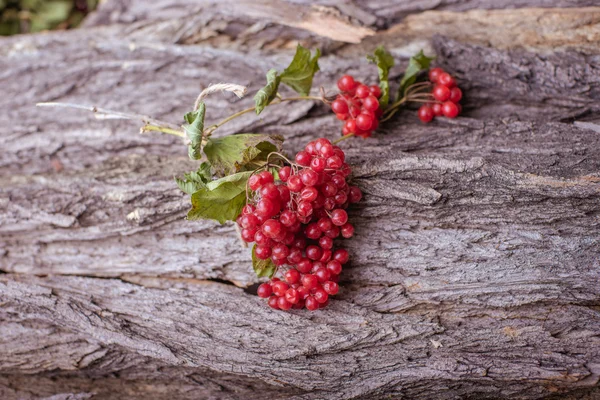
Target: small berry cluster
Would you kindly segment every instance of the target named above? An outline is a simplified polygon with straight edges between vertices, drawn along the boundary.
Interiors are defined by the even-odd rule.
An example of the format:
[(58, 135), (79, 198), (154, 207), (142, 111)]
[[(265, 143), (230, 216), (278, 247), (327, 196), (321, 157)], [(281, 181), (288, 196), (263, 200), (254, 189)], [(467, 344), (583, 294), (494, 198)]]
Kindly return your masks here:
[(342, 131), (343, 136), (353, 134), (365, 138), (370, 137), (373, 131), (377, 129), (382, 112), (378, 99), (381, 95), (381, 89), (378, 85), (367, 86), (356, 80), (350, 75), (344, 75), (338, 80), (337, 85), (341, 92), (331, 104), (331, 108), (339, 120), (345, 121)]
[(348, 221), (348, 215), (345, 210), (349, 204), (358, 202), (362, 196), (360, 189), (347, 183), (347, 178), (351, 171), (345, 160), (344, 152), (328, 140), (323, 138), (308, 143), (305, 149), (296, 154), (295, 162), (278, 170), (279, 182), (275, 184), (273, 176), (268, 170), (252, 175), (248, 182), (249, 188), (254, 192), (253, 201), (249, 201), (236, 221), (242, 229), (241, 234), (243, 241), (256, 243), (255, 256), (261, 260), (271, 259), (276, 266), (288, 265), (282, 280), (275, 277), (269, 282), (261, 284), (258, 289), (258, 297), (269, 299), (268, 303), (272, 308), (286, 310), (306, 307), (309, 311), (327, 306), (329, 296), (338, 294), (338, 277), (349, 258), (348, 252), (344, 249), (335, 249), (333, 240), (340, 236), (347, 238), (353, 237), (354, 227)]
[(418, 117), (423, 123), (427, 123), (437, 116), (444, 116), (448, 118), (454, 118), (458, 116), (462, 109), (459, 103), (462, 97), (462, 90), (456, 86), (456, 80), (449, 74), (440, 68), (434, 68), (429, 71), (429, 79), (433, 84), (432, 95), (437, 102), (426, 104), (420, 107), (418, 111)]

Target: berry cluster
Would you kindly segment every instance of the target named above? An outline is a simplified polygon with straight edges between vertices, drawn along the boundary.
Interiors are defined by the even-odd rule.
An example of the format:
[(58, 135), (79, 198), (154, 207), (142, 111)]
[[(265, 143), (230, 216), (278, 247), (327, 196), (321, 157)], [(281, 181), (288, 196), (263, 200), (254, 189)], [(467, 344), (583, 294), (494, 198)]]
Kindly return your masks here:
[(370, 86), (365, 85), (358, 81), (355, 81), (353, 77), (349, 75), (344, 75), (338, 80), (337, 85), (341, 92), (331, 104), (331, 108), (339, 120), (345, 121), (342, 131), (343, 136), (353, 134), (365, 138), (370, 137), (372, 133), (378, 126), (382, 112), (378, 100), (381, 95), (381, 91), (380, 87), (376, 85)]
[(444, 116), (448, 118), (454, 118), (458, 116), (462, 108), (459, 102), (462, 97), (462, 90), (456, 86), (456, 80), (449, 74), (440, 68), (434, 68), (429, 71), (429, 79), (433, 84), (433, 88), (431, 94), (437, 102), (426, 104), (420, 107), (418, 111), (418, 117), (422, 122), (427, 123), (431, 121), (436, 116)]
[(276, 266), (289, 265), (281, 279), (275, 277), (258, 287), (258, 297), (269, 298), (268, 303), (272, 308), (286, 310), (306, 307), (309, 311), (327, 306), (329, 296), (338, 293), (338, 277), (349, 257), (346, 249), (335, 249), (333, 240), (340, 236), (347, 238), (353, 237), (354, 227), (348, 221), (348, 215), (345, 210), (349, 204), (358, 202), (362, 196), (360, 189), (347, 183), (347, 178), (351, 171), (345, 160), (344, 152), (328, 140), (323, 138), (308, 143), (305, 149), (296, 154), (295, 163), (280, 168), (278, 172), (280, 182), (275, 183), (273, 175), (268, 171), (263, 171), (250, 177), (248, 184), (254, 195), (236, 221), (242, 229), (241, 236), (245, 242), (256, 242), (255, 257), (265, 260), (270, 258)]

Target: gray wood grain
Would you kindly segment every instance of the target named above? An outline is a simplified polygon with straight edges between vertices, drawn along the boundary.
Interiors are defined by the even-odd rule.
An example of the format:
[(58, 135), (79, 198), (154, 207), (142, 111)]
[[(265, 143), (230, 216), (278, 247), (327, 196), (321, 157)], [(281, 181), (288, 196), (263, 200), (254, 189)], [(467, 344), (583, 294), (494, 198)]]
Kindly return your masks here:
[[(554, 54), (495, 49), (438, 38), (431, 43), (441, 65), (456, 74), (465, 90), (465, 113), (459, 118), (420, 125), (413, 110), (403, 111), (370, 139), (342, 142), (354, 171), (353, 178), (366, 195), (350, 212), (357, 229), (354, 239), (343, 241), (353, 260), (342, 276), (342, 291), (327, 309), (316, 313), (271, 311), (252, 293), (253, 277), (248, 250), (241, 247), (231, 224), (184, 221), (189, 200), (175, 188), (172, 178), (194, 168), (178, 138), (140, 134), (134, 121), (95, 121), (91, 115), (78, 111), (35, 109), (37, 101), (66, 101), (141, 113), (178, 123), (203, 86), (224, 80), (259, 88), (269, 67), (282, 67), (291, 53), (202, 47), (134, 40), (118, 26), (101, 26), (80, 31), (16, 37), (0, 40), (0, 144), (0, 327), (0, 397), (8, 399), (69, 398), (204, 398), (227, 399), (250, 398), (258, 392), (273, 398), (340, 398), (480, 399), (597, 398), (600, 375), (600, 259), (600, 135), (589, 124), (572, 122), (598, 113), (600, 76), (597, 56), (574, 49)], [(274, 106), (257, 118), (250, 114), (214, 133), (261, 131), (283, 134), (290, 153), (317, 136), (339, 136), (339, 125), (326, 108), (309, 102)], [(374, 68), (352, 55), (362, 44), (325, 55), (316, 83), (332, 92), (336, 76), (345, 71), (374, 80)], [(215, 121), (252, 102), (218, 95), (208, 100), (208, 118)], [(404, 58), (391, 74), (397, 79), (406, 63)], [(405, 51), (392, 45), (395, 55)]]

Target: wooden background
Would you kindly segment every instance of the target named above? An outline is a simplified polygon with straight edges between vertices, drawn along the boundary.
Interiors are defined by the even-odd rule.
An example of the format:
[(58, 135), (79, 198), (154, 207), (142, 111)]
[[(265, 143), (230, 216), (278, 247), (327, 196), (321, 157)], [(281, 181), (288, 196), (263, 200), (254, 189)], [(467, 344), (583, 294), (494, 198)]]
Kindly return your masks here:
[[(595, 0), (368, 0), (274, 1), (108, 0), (77, 30), (0, 39), (0, 360), (0, 399), (600, 399), (600, 342), (600, 8)], [(399, 61), (391, 76), (399, 78), (410, 56), (421, 48), (437, 55), (436, 63), (455, 75), (466, 93), (462, 117), (420, 125), (414, 111), (403, 111), (368, 140), (347, 140), (343, 145), (365, 198), (350, 214), (357, 227), (354, 239), (344, 242), (353, 259), (342, 275), (342, 292), (323, 312), (274, 312), (251, 293), (257, 281), (251, 270), (249, 251), (241, 247), (231, 224), (184, 221), (190, 201), (176, 188), (172, 178), (194, 168), (180, 139), (139, 133), (135, 121), (99, 121), (82, 111), (34, 108), (36, 101), (64, 101), (136, 112), (179, 123), (201, 89), (214, 82), (235, 82), (258, 90), (269, 67), (284, 67), (298, 42), (324, 50), (315, 84), (333, 92), (336, 79), (345, 71), (374, 84), (377, 72), (363, 57), (383, 43)], [(323, 105), (306, 102), (269, 107), (259, 118), (249, 114), (215, 132), (270, 132), (285, 135), (287, 151), (296, 151), (313, 137), (337, 137), (340, 124)], [(252, 102), (218, 95), (208, 99), (207, 121), (216, 121)]]

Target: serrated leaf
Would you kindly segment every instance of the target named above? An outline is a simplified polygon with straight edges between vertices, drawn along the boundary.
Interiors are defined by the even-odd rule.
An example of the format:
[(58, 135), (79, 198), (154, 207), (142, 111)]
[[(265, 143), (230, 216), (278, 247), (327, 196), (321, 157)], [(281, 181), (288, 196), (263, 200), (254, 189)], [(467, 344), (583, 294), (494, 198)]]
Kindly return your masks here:
[(185, 123), (183, 127), (190, 142), (188, 149), (188, 154), (191, 159), (196, 160), (201, 158), (201, 151), (204, 126), (204, 121), (206, 108), (204, 103), (200, 103), (198, 109), (194, 111), (186, 113), (184, 116)]
[(242, 208), (246, 203), (246, 183), (252, 172), (248, 171), (227, 176), (207, 183), (205, 187), (193, 193), (191, 198), (192, 208), (188, 213), (187, 217), (191, 220), (200, 219), (212, 219), (218, 221), (222, 224), (226, 221), (234, 221), (241, 212)]
[(315, 55), (311, 57), (311, 53), (310, 50), (298, 45), (295, 55), (289, 66), (280, 74), (281, 81), (290, 87), (302, 96), (308, 96), (311, 88), (314, 75), (319, 69), (318, 60), (321, 54), (319, 49), (315, 50)]
[(401, 81), (399, 89), (396, 98), (397, 101), (402, 97), (406, 90), (410, 85), (414, 84), (416, 80), (419, 73), (428, 69), (434, 57), (428, 57), (424, 55), (423, 51), (422, 49), (419, 53), (409, 59), (409, 64)]
[(268, 104), (276, 97), (280, 81), (280, 77), (278, 73), (275, 69), (271, 69), (266, 75), (267, 79), (267, 84), (263, 88), (258, 91), (254, 97), (256, 114), (259, 115)]
[(268, 155), (272, 152), (279, 151), (283, 141), (283, 137), (277, 135), (255, 134), (239, 134), (216, 138), (209, 138), (206, 143), (203, 150), (214, 171), (218, 175), (229, 175), (238, 172), (248, 170), (253, 170), (265, 163)]
[(277, 270), (277, 266), (272, 262), (270, 258), (265, 260), (259, 259), (256, 255), (255, 251), (256, 247), (256, 243), (252, 249), (252, 258), (253, 268), (258, 278), (259, 277), (265, 277), (272, 278)]
[(184, 192), (190, 195), (203, 188), (206, 187), (206, 183), (210, 181), (212, 176), (210, 165), (208, 162), (204, 162), (200, 165), (199, 170), (184, 174), (184, 179), (174, 178), (179, 188)]
[(374, 52), (374, 54), (367, 56), (368, 60), (376, 64), (378, 68), (379, 82), (379, 86), (381, 89), (381, 96), (379, 100), (380, 105), (385, 106), (388, 104), (390, 91), (389, 86), (389, 71), (394, 65), (394, 61), (393, 57), (383, 46), (379, 46)]

